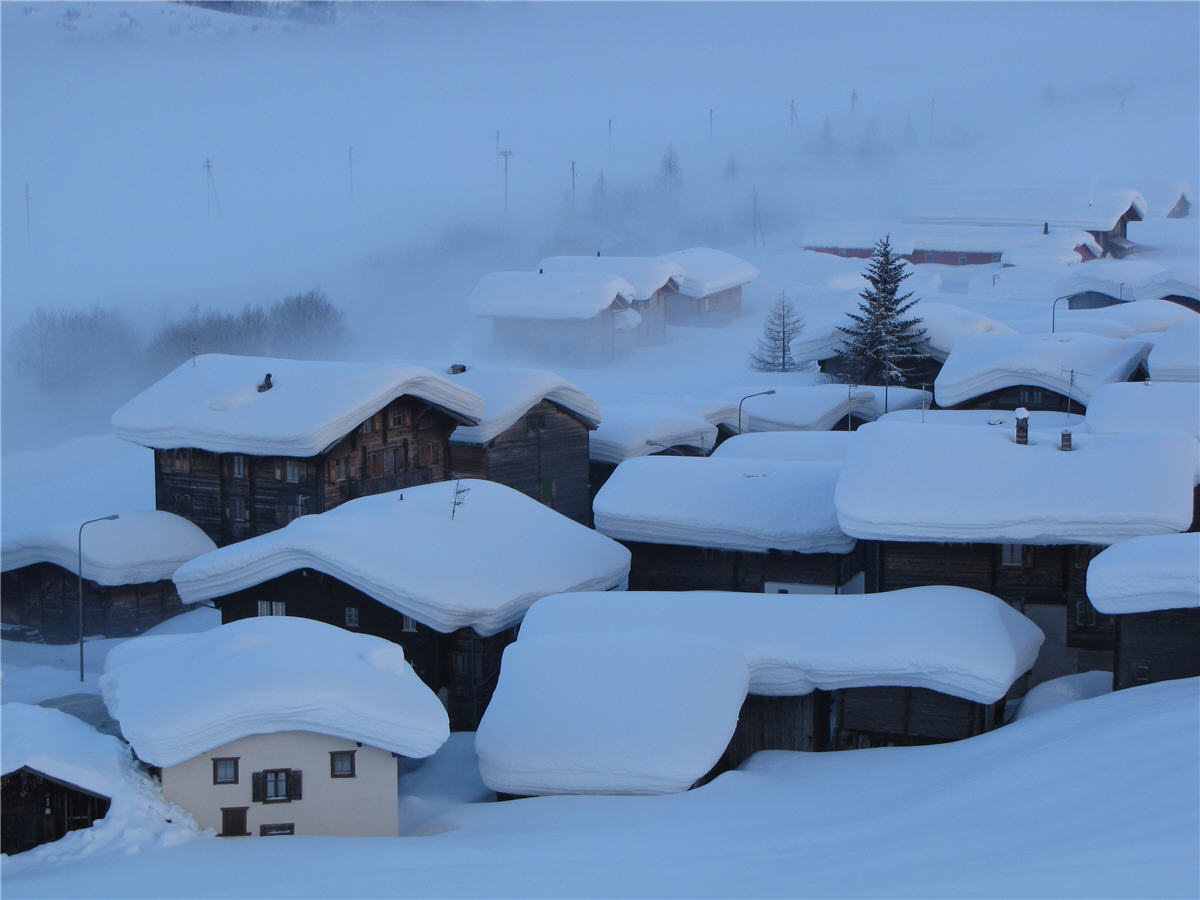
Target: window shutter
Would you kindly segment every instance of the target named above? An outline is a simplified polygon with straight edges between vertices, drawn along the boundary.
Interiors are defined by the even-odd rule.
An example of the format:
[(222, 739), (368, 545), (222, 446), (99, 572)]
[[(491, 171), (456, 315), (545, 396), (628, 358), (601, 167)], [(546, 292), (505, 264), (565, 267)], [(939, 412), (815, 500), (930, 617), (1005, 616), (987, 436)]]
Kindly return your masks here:
[(263, 771), (252, 772), (252, 802), (264, 802), (266, 798), (265, 775)]
[(289, 770), (287, 780), (289, 800), (302, 800), (302, 770)]

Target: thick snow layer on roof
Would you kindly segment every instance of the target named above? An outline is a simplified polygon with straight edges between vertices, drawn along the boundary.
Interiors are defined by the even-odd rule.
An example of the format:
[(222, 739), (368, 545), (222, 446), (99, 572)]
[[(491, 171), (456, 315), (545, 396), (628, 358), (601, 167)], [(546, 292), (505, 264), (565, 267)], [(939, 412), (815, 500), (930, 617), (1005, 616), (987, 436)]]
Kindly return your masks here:
[(1151, 216), (1164, 217), (1173, 210), (1181, 198), (1185, 199), (1189, 205), (1195, 205), (1195, 199), (1193, 189), (1187, 181), (1176, 179), (1161, 179), (1141, 186), (1141, 192), (1147, 201), (1148, 211)]
[(885, 685), (923, 687), (989, 705), (1004, 696), (1016, 679), (1033, 666), (1044, 637), (1037, 625), (991, 594), (955, 586), (927, 586), (873, 594), (841, 595), (767, 594), (715, 591), (676, 592), (652, 591), (623, 592), (609, 596), (596, 592), (546, 597), (533, 606), (522, 625), (518, 644), (570, 634), (605, 635), (660, 631), (703, 636), (735, 645), (750, 665), (750, 693), (773, 696), (803, 695), (812, 691)]
[(631, 458), (663, 452), (666, 447), (682, 446), (711, 449), (716, 443), (718, 428), (709, 421), (680, 404), (664, 402), (643, 401), (615, 404), (605, 403), (602, 407), (603, 420), (589, 436), (589, 454), (592, 461), (618, 463)]
[(921, 318), (920, 325), (926, 332), (921, 348), (934, 359), (944, 361), (957, 343), (963, 336), (979, 334), (1012, 335), (1018, 333), (1007, 325), (974, 311), (956, 305), (921, 300), (910, 313)]
[(734, 732), (749, 680), (747, 662), (732, 643), (669, 630), (604, 636), (572, 634), (518, 641), (505, 649), (496, 690), (476, 733), (476, 745), (483, 782), (495, 790), (520, 795), (583, 793), (606, 794), (654, 794), (686, 790), (718, 761)]
[[(312, 361), (206, 354), (187, 361), (116, 411), (112, 418), (113, 429), (121, 437), (144, 446), (159, 448), (197, 448), (214, 452), (305, 457), (317, 455), (397, 397), (409, 394), (444, 409), (463, 421), (476, 422), (482, 414), (484, 403), (480, 396), (424, 368), (400, 362), (377, 363)], [(273, 388), (260, 392), (256, 388), (270, 372)]]
[(102, 585), (138, 584), (168, 579), (178, 567), (197, 556), (215, 549), (215, 543), (195, 524), (172, 513), (154, 510), (140, 510), (120, 513), (118, 519), (93, 522), (85, 527), (80, 541), (80, 522), (62, 522), (39, 533), (26, 533), (4, 540), (0, 557), (0, 569), (7, 571), (42, 562), (53, 563), (78, 575), (80, 546), (84, 578)]
[(1115, 227), (1120, 217), (1132, 208), (1135, 220), (1146, 217), (1146, 202), (1135, 190), (1121, 190), (1104, 192), (1055, 190), (1021, 191), (980, 191), (946, 188), (932, 188), (904, 217), (910, 223), (933, 223), (987, 226), (1040, 226), (1047, 222), (1053, 228), (1080, 229), (1088, 231), (1109, 230)]
[[(1015, 411), (1008, 410), (972, 409), (953, 410), (933, 409), (922, 410), (906, 409), (892, 412), (878, 418), (879, 422), (895, 422), (920, 423), (933, 426), (955, 426), (986, 427), (1003, 431), (1011, 435), (1015, 432)], [(1064, 427), (1073, 430), (1084, 427), (1085, 417), (1077, 413), (1068, 414), (1053, 410), (1027, 411), (1030, 431), (1034, 437), (1038, 431), (1047, 431), (1046, 440), (1056, 439)]]
[(841, 462), (846, 456), (857, 433), (852, 431), (782, 431), (739, 434), (729, 438), (713, 451), (712, 458), (783, 460), (819, 462)]
[(958, 341), (935, 380), (935, 394), (939, 406), (955, 406), (990, 392), (1018, 385), (1027, 385), (1049, 389), (1086, 405), (1099, 385), (1126, 380), (1147, 357), (1152, 345), (1143, 341), (1117, 340), (1084, 333), (1060, 332), (1040, 335), (966, 335)]
[(268, 616), (240, 620), (194, 635), (118, 664), (112, 654), (100, 683), (105, 703), (139, 757), (154, 766), (173, 766), (242, 736), (289, 731), (307, 731), (338, 736), (415, 758), (431, 755), (449, 736), (447, 713), (436, 696), (417, 678), (399, 645), (375, 636), (350, 632), (309, 618)]
[(835, 497), (840, 525), (848, 535), (874, 540), (1053, 544), (1074, 543), (1107, 544), (1141, 535), (1168, 533), (1186, 530), (1192, 519), (1192, 490), (1196, 474), (1195, 440), (1179, 435), (1096, 435), (1075, 430), (1072, 451), (1060, 451), (1057, 433), (1031, 433), (1029, 445), (1016, 445), (1012, 431), (987, 428), (942, 428), (892, 421), (863, 426), (842, 470)]
[(452, 380), (470, 389), (484, 398), (485, 404), (479, 424), (474, 426), (461, 425), (452, 433), (451, 442), (481, 445), (503, 433), (534, 406), (543, 400), (550, 401), (593, 426), (599, 423), (601, 416), (595, 401), (576, 386), (554, 373), (535, 369), (494, 366), (469, 366), (465, 372), (449, 376)]
[(1063, 252), (1073, 255), (1075, 263), (1080, 261), (1079, 255), (1073, 252), (1075, 247), (1085, 244), (1097, 258), (1103, 251), (1091, 234), (1078, 228), (1052, 228), (1049, 234), (1043, 234), (1041, 226), (986, 227), (974, 225), (850, 222), (816, 224), (805, 231), (803, 242), (807, 248), (872, 249), (886, 233), (894, 253), (905, 257), (919, 250), (970, 253), (1002, 253), (1016, 249)]
[(742, 406), (742, 431), (788, 431), (803, 430), (826, 431), (843, 422), (848, 413), (867, 420), (875, 418), (883, 400), (875, 396), (882, 388), (836, 384), (822, 384), (779, 388), (774, 395), (762, 395), (746, 399)]
[(629, 282), (634, 287), (634, 294), (625, 298), (631, 301), (646, 301), (657, 291), (666, 286), (668, 281), (675, 279), (677, 284), (684, 274), (684, 269), (679, 263), (664, 257), (606, 256), (553, 256), (542, 259), (537, 267), (547, 273), (581, 273), (614, 275)]
[(832, 498), (840, 469), (839, 463), (752, 459), (657, 456), (628, 460), (620, 464), (595, 497), (593, 505), (597, 530), (619, 540), (762, 552), (773, 549), (809, 553), (844, 553), (852, 550), (856, 542), (840, 530)]
[(1161, 298), (1174, 295), (1195, 299), (1200, 298), (1200, 265), (1190, 263), (1164, 267), (1159, 271), (1141, 279), (1133, 285), (1134, 296), (1140, 298)]
[(7, 775), (23, 767), (28, 767), (51, 777), (110, 799), (121, 791), (134, 764), (128, 749), (117, 737), (100, 733), (74, 716), (56, 709), (17, 703), (5, 703), (0, 709), (3, 727), (0, 731), (0, 773)]
[(468, 309), (479, 316), (545, 319), (590, 319), (617, 302), (620, 307), (637, 296), (637, 289), (625, 279), (607, 272), (548, 272), (502, 271), (484, 275), (467, 297)]
[[(626, 548), (504, 485), (465, 478), (354, 499), (322, 514), (302, 516), (284, 528), (214, 550), (181, 567), (173, 576), (182, 600), (189, 603), (217, 598), (305, 567), (321, 571), (428, 626), (445, 633), (469, 626), (485, 637), (514, 625), (537, 597), (561, 591), (613, 588), (625, 584), (631, 559)], [(456, 509), (451, 510), (457, 486), (467, 490)]]
[(1015, 718), (1019, 720), (1060, 707), (1066, 704), (1103, 695), (1112, 691), (1113, 672), (1098, 670), (1067, 675), (1037, 684), (1022, 698)]
[(1088, 406), (1085, 419), (1087, 430), (1094, 433), (1176, 432), (1190, 435), (1200, 440), (1200, 383), (1159, 381), (1148, 380), (1144, 382), (1120, 382), (1101, 386), (1094, 394)]
[(1153, 348), (1149, 354), (1148, 368), (1153, 380), (1200, 382), (1200, 320), (1181, 322), (1172, 326), (1161, 336), (1153, 339)]
[(677, 280), (680, 293), (686, 296), (699, 298), (745, 284), (759, 276), (760, 270), (745, 260), (721, 250), (704, 247), (696, 247), (662, 254), (663, 259), (679, 265), (683, 270), (682, 278)]
[(1200, 533), (1192, 533), (1142, 536), (1116, 543), (1102, 551), (1090, 562), (1087, 572), (1087, 595), (1096, 609), (1105, 614), (1133, 613), (1200, 606)]

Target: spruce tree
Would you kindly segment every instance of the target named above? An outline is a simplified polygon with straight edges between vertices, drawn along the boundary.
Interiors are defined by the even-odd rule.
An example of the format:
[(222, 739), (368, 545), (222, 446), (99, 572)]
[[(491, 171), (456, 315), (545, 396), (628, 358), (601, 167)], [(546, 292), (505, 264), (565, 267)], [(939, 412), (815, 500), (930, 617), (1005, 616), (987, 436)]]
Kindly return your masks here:
[(804, 322), (784, 293), (781, 292), (768, 312), (762, 335), (758, 340), (757, 350), (749, 356), (751, 368), (761, 371), (780, 372), (796, 371), (801, 367), (792, 356), (790, 342), (803, 330)]
[(864, 276), (870, 286), (860, 293), (859, 314), (847, 313), (853, 324), (837, 329), (843, 333), (842, 352), (849, 375), (859, 384), (903, 384), (912, 368), (911, 362), (921, 356), (918, 347), (926, 333), (917, 317), (905, 318), (905, 314), (917, 303), (911, 292), (897, 296), (901, 283), (912, 274), (904, 271), (902, 258), (893, 254), (888, 235), (877, 243)]

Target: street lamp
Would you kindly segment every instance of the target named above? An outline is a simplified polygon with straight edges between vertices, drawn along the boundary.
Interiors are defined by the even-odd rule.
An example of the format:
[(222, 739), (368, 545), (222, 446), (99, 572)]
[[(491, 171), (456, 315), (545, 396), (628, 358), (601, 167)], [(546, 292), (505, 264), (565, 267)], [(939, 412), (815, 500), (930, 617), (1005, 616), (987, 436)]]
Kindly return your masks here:
[(666, 445), (659, 442), (647, 439), (645, 443), (649, 446), (657, 447), (668, 452), (668, 453), (673, 452), (681, 456), (685, 455), (678, 448)]
[(758, 396), (769, 395), (773, 395), (777, 392), (773, 389), (762, 391), (743, 396), (739, 402), (738, 411), (738, 432), (739, 434), (743, 433), (742, 426), (742, 405), (746, 399)]
[(1052, 333), (1055, 333), (1055, 319), (1056, 305), (1060, 300), (1067, 299), (1069, 302), (1070, 295), (1064, 295), (1054, 299), (1052, 303)]
[(78, 532), (78, 560), (77, 564), (78, 586), (79, 641), (80, 682), (84, 682), (84, 611), (82, 565), (82, 533), (84, 526), (100, 521), (119, 519), (118, 513), (106, 516), (90, 519), (80, 524)]

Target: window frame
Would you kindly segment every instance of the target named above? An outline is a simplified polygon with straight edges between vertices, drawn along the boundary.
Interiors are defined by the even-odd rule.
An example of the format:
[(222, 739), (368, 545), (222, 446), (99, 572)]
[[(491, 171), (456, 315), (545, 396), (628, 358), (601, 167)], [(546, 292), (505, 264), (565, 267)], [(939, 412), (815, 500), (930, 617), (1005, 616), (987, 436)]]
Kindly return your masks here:
[(360, 612), (359, 607), (353, 606), (345, 606), (345, 627), (350, 628), (360, 628)]
[(278, 600), (265, 600), (261, 599), (257, 601), (258, 616), (286, 616), (286, 601)]
[(284, 483), (296, 484), (300, 483), (302, 475), (301, 470), (301, 465), (298, 460), (286, 459), (284, 462)]
[[(339, 750), (337, 751), (330, 751), (330, 775), (331, 779), (335, 779), (356, 778), (356, 750)], [(339, 772), (337, 768), (337, 760), (340, 758), (349, 758), (349, 770), (346, 772)]]
[(259, 832), (259, 837), (272, 836), (284, 836), (295, 835), (295, 823), (272, 823), (260, 825)]
[[(213, 785), (235, 785), (239, 784), (239, 757), (214, 757), (212, 760), (212, 781)], [(233, 768), (232, 779), (224, 779), (219, 776), (219, 766), (223, 763), (231, 763)]]
[(235, 478), (245, 478), (245, 458), (243, 454), (231, 454), (231, 475)]
[[(263, 771), (264, 798), (262, 803), (282, 803), (291, 801), (289, 780), (291, 776), (291, 769), (269, 769)], [(282, 785), (282, 796), (278, 795), (279, 786)], [(272, 785), (276, 789), (276, 794), (272, 794)]]

